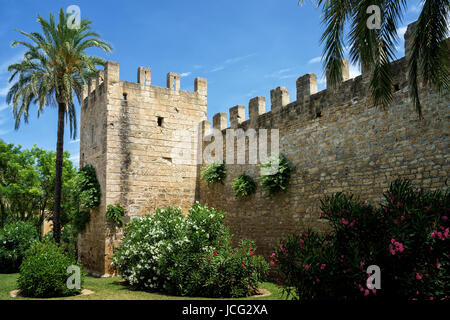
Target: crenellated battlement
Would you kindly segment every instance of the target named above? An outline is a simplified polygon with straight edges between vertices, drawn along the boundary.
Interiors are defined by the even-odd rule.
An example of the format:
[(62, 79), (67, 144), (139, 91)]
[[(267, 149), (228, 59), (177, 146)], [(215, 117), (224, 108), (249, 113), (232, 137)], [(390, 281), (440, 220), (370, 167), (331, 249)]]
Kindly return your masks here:
[[(279, 120), (288, 119), (292, 120), (301, 116), (305, 120), (313, 120), (322, 116), (322, 112), (332, 112), (333, 107), (348, 103), (353, 104), (359, 100), (367, 100), (369, 96), (369, 69), (362, 67), (362, 74), (354, 78), (349, 77), (349, 61), (343, 58), (342, 82), (335, 87), (331, 85), (330, 74), (326, 72), (326, 86), (324, 90), (318, 91), (317, 82), (317, 75), (313, 73), (308, 73), (301, 76), (296, 80), (296, 100), (291, 103), (289, 91), (284, 87), (280, 87), (270, 90), (270, 110), (266, 111), (266, 102), (264, 97), (252, 97), (248, 103), (249, 120), (245, 119), (246, 111), (244, 106), (240, 105), (234, 106), (229, 109), (229, 117), (230, 125), (228, 128), (227, 119), (228, 115), (222, 112), (213, 116), (213, 128), (221, 130), (239, 128), (255, 128), (267, 125), (271, 127), (275, 126)], [(403, 57), (391, 63), (394, 70), (394, 85), (392, 89), (394, 93), (406, 90), (407, 84), (407, 58)], [(411, 23), (408, 27), (405, 37), (405, 53), (409, 54), (411, 46), (411, 36), (415, 23)]]
[(166, 77), (167, 83), (166, 87), (155, 86), (151, 84), (151, 68), (142, 66), (137, 68), (137, 81), (133, 82), (120, 80), (119, 75), (120, 68), (119, 63), (111, 61), (107, 61), (103, 70), (98, 70), (96, 76), (92, 77), (89, 81), (83, 88), (83, 98), (82, 96), (83, 105), (87, 107), (105, 95), (108, 86), (118, 86), (124, 89), (121, 95), (115, 96), (110, 94), (114, 91), (109, 91), (108, 98), (113, 98), (127, 100), (131, 97), (125, 89), (130, 89), (139, 96), (145, 96), (138, 92), (162, 91), (164, 94), (193, 95), (203, 96), (206, 101), (207, 91), (207, 80), (203, 78), (195, 78), (194, 83), (194, 92), (186, 91), (180, 89), (181, 81), (181, 75), (173, 72), (169, 72)]

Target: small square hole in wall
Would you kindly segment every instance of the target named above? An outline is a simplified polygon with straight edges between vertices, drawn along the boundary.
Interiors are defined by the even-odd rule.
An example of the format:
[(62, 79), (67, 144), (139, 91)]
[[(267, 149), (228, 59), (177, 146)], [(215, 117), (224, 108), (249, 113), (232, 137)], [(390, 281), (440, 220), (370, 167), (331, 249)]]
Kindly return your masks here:
[(393, 88), (394, 90), (394, 92), (396, 92), (400, 90), (400, 85), (399, 84), (395, 84)]
[(321, 118), (322, 117), (322, 113), (323, 112), (319, 111), (317, 112), (316, 113), (316, 118)]
[(123, 100), (126, 101), (127, 99), (127, 93), (123, 93)]
[(157, 117), (157, 123), (159, 127), (162, 127), (163, 125), (164, 118), (162, 117)]

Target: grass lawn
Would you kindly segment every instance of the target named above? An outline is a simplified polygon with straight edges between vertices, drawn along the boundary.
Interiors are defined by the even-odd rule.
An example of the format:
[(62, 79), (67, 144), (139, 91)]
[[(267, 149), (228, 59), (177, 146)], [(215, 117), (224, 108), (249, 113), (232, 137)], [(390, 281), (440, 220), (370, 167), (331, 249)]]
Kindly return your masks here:
[[(123, 284), (121, 277), (103, 278), (86, 277), (83, 289), (88, 289), (95, 292), (90, 295), (81, 295), (69, 297), (47, 299), (50, 300), (131, 300), (213, 300), (205, 298), (185, 297), (170, 296), (162, 294), (131, 290)], [(20, 297), (12, 298), (10, 295), (10, 291), (17, 289), (16, 281), (18, 277), (18, 274), (0, 274), (0, 300), (24, 300), (22, 299), (36, 300), (36, 299)], [(271, 296), (259, 297), (252, 297), (233, 300), (285, 300), (281, 293), (281, 288), (270, 282), (263, 282), (260, 287), (271, 292)]]

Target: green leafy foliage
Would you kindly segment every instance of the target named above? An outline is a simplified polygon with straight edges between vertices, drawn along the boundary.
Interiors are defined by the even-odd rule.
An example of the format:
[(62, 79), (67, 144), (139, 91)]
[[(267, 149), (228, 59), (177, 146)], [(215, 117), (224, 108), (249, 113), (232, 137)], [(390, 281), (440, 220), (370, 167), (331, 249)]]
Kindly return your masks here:
[(74, 185), (74, 197), (75, 195), (72, 217), (72, 223), (77, 233), (82, 233), (90, 219), (90, 214), (89, 209), (94, 209), (100, 204), (101, 198), (100, 184), (97, 179), (95, 168), (89, 164), (80, 169), (75, 178)]
[[(46, 151), (35, 146), (30, 150), (22, 150), (20, 146), (15, 146), (12, 144), (6, 144), (0, 140), (0, 208), (1, 214), (0, 227), (7, 221), (28, 221), (40, 227), (45, 219), (50, 220), (48, 213), (52, 212), (54, 203), (55, 177), (55, 165), (56, 153), (52, 151)], [(73, 181), (76, 174), (76, 170), (70, 160), (70, 154), (65, 151), (63, 161), (62, 215), (61, 218), (63, 224), (67, 223), (70, 219), (71, 211), (73, 207), (73, 200), (74, 194)]]
[(0, 231), (0, 273), (9, 273), (18, 272), (21, 263), (26, 251), (35, 241), (39, 240), (39, 235), (37, 229), (32, 223), (19, 221), (10, 224), (6, 224)]
[(96, 172), (94, 167), (90, 165), (86, 165), (79, 170), (76, 182), (76, 190), (79, 195), (79, 205), (81, 210), (88, 209), (96, 208), (100, 203), (101, 198), (100, 185), (97, 179)]
[(197, 203), (190, 210), (188, 216), (182, 215), (181, 210), (171, 207), (164, 209), (158, 208), (154, 214), (134, 219), (126, 226), (125, 233), (122, 244), (116, 250), (113, 257), (113, 264), (119, 271), (122, 277), (134, 288), (168, 293), (173, 295), (218, 297), (242, 297), (251, 295), (256, 293), (259, 282), (263, 280), (269, 266), (263, 258), (255, 255), (255, 247), (252, 241), (243, 241), (239, 247), (233, 249), (231, 245), (231, 236), (228, 229), (224, 224), (224, 213)]
[[(78, 232), (73, 225), (69, 223), (64, 225), (62, 229), (60, 243), (60, 247), (64, 250), (65, 254), (74, 260), (77, 260), (77, 242)], [(43, 241), (52, 241), (54, 238), (53, 231), (51, 231), (45, 235)]]
[(123, 222), (123, 218), (125, 214), (125, 210), (119, 203), (115, 205), (108, 205), (107, 208), (106, 213), (106, 217), (112, 221), (118, 226), (122, 226)]
[[(40, 242), (35, 243), (27, 252), (22, 264), (20, 267), (20, 272), (18, 280), (18, 285), (22, 295), (29, 297), (60, 297), (74, 295), (81, 291), (77, 289), (68, 289), (67, 284), (67, 279), (71, 275), (67, 273), (67, 268), (72, 265), (76, 265), (76, 261), (65, 255), (62, 248), (52, 241), (47, 241), (42, 243)], [(81, 286), (85, 275), (82, 271), (81, 276)]]
[[(272, 264), (277, 266), (280, 282), (288, 294), (303, 301), (312, 300), (365, 300), (369, 299), (436, 300), (449, 300), (450, 260), (450, 229), (448, 217), (450, 213), (450, 191), (438, 191), (426, 192), (414, 189), (408, 180), (395, 180), (384, 195), (385, 200), (378, 209), (357, 200), (353, 196), (340, 193), (322, 200), (321, 217), (329, 222), (333, 231), (327, 235), (322, 235), (312, 232), (305, 233), (301, 236), (291, 236), (281, 241), (280, 245), (272, 255)], [(366, 288), (367, 268), (370, 264), (380, 266), (382, 283), (381, 290)]]
[(281, 155), (272, 156), (267, 162), (260, 165), (261, 175), (261, 183), (264, 189), (266, 190), (269, 197), (272, 197), (279, 192), (287, 189), (293, 168), (290, 167), (288, 162), (286, 158), (283, 154), (279, 154)]
[(250, 195), (254, 193), (255, 193), (257, 187), (256, 184), (253, 179), (249, 176), (245, 174), (243, 174), (233, 180), (232, 185), (233, 188), (235, 192), (235, 196), (238, 198), (242, 198)]
[(214, 162), (212, 162), (204, 167), (202, 170), (201, 174), (201, 178), (206, 181), (207, 184), (218, 183), (223, 183), (223, 181), (226, 177), (226, 169), (225, 164), (221, 164)]

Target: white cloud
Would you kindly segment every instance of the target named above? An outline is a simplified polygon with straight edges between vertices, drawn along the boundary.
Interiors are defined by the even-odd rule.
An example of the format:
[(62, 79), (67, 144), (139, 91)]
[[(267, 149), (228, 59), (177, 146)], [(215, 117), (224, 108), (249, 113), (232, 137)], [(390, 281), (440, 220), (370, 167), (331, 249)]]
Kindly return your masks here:
[(349, 75), (350, 79), (354, 78), (360, 75), (361, 75), (361, 73), (359, 65), (355, 64), (350, 64), (349, 67)]
[(73, 155), (70, 157), (69, 158), (70, 161), (77, 163), (79, 162), (80, 155), (79, 153), (74, 155)]
[(18, 53), (7, 60), (0, 64), (0, 74), (7, 73), (8, 66), (14, 63), (18, 62), (23, 59), (23, 54), (24, 56), (25, 51), (20, 51), (22, 52)]
[(0, 89), (0, 96), (6, 96), (11, 86), (11, 84), (7, 84), (5, 87), (1, 88)]
[(322, 76), (317, 82), (319, 85), (323, 85), (326, 84), (326, 76)]
[(285, 79), (298, 77), (298, 74), (287, 74), (289, 75), (284, 75), (279, 77), (279, 79)]
[(242, 56), (231, 58), (226, 60), (225, 63), (228, 64), (233, 64), (241, 61), (251, 57), (255, 55), (254, 53), (252, 54), (250, 54)]
[(220, 71), (226, 68), (223, 66), (219, 66), (214, 68), (209, 72), (215, 72)]
[(184, 72), (186, 73), (181, 73), (180, 77), (181, 76), (182, 77), (186, 77), (190, 75), (192, 73), (190, 72)]
[(415, 5), (411, 5), (413, 6), (409, 7), (408, 11), (414, 13), (420, 13), (422, 10), (423, 5), (422, 1), (420, 1)]
[(3, 135), (4, 135), (12, 131), (11, 129), (0, 129), (0, 136)]
[(322, 60), (322, 56), (317, 56), (319, 57), (312, 58), (312, 59), (308, 61), (308, 64), (312, 64), (321, 62)]
[(9, 105), (5, 104), (1, 105), (0, 106), (0, 112), (9, 108), (11, 108)]
[(282, 69), (277, 72), (280, 73), (280, 74), (288, 72), (292, 70), (291, 68), (285, 68), (287, 69)]
[(79, 143), (80, 141), (80, 139), (75, 139), (77, 140), (70, 140), (69, 143), (71, 144), (75, 143)]
[(401, 27), (397, 29), (397, 33), (400, 39), (404, 39), (404, 36), (407, 30), (407, 26), (402, 26), (404, 27)]

